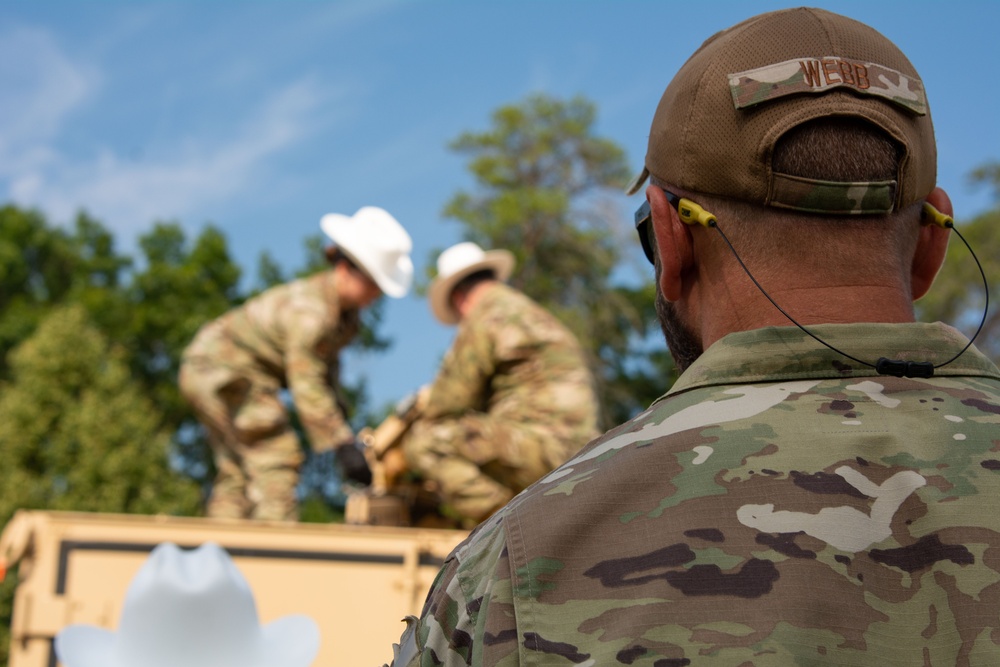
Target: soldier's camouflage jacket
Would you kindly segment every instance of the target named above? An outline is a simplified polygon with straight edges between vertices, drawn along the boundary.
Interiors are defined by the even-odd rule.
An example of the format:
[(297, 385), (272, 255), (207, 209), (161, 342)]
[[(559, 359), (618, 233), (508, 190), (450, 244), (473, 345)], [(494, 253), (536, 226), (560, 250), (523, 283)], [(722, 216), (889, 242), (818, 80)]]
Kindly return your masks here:
[[(827, 349), (792, 327), (731, 334), (714, 345), (648, 410), (586, 446), (575, 457), (529, 488), (477, 529), (446, 561), (419, 619), (411, 619), (397, 650), (396, 665), (757, 665), (1000, 665), (1000, 370), (973, 348), (928, 379), (886, 378)], [(966, 339), (942, 324), (815, 326), (817, 335), (860, 359), (898, 358), (944, 362), (961, 349)]]
[(339, 372), (339, 352), (356, 335), (359, 325), (358, 310), (340, 310), (334, 282), (335, 272), (328, 270), (312, 276), (273, 287), (203, 327), (184, 353), (184, 363), (195, 369), (208, 369), (206, 376), (218, 377), (217, 369), (226, 369), (235, 377), (262, 378), (275, 387), (287, 387), (291, 392), (297, 412), (314, 451), (321, 452), (352, 438), (353, 434), (338, 404), (335, 389)]
[(483, 295), (460, 323), (453, 343), (442, 363), (431, 389), (424, 417), (435, 420), (477, 411), (514, 424), (538, 426), (554, 437), (574, 443), (577, 447), (597, 434), (598, 406), (593, 379), (578, 341), (558, 319), (522, 293), (497, 281)]

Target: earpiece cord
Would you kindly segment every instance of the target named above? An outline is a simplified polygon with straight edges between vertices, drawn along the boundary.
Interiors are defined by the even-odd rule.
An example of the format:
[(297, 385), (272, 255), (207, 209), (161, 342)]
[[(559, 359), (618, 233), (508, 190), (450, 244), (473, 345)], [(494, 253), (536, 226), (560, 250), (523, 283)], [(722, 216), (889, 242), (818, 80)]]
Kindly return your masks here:
[(766, 291), (752, 274), (741, 258), (738, 254), (733, 245), (716, 221), (709, 222), (709, 225), (717, 230), (732, 252), (737, 261), (750, 279), (774, 307), (791, 322), (802, 331), (827, 348), (852, 360), (860, 364), (873, 368), (877, 367), (875, 365), (864, 361), (842, 351), (821, 339), (799, 323), (779, 305), (775, 301)]
[[(714, 219), (708, 224), (717, 230), (748, 277), (773, 306), (796, 327), (827, 348), (853, 361), (880, 371), (881, 360), (879, 365), (873, 364), (857, 358), (837, 348), (818, 337), (798, 322), (778, 304), (774, 300), (751, 273), (722, 229)], [(985, 272), (978, 258), (969, 243), (952, 223), (948, 222), (945, 226), (957, 234), (969, 251), (975, 262), (983, 280), (985, 297), (985, 304), (982, 318), (976, 331), (962, 350), (946, 361), (931, 367), (937, 369), (953, 362), (969, 349), (985, 324), (989, 305), (989, 287)]]
[(987, 317), (989, 305), (989, 287), (985, 272), (976, 254), (969, 243), (952, 222), (947, 222), (946, 227), (955, 233), (968, 249), (976, 264), (982, 278), (984, 287), (985, 303), (982, 318), (976, 331), (963, 349), (950, 359), (933, 367), (938, 368), (953, 362), (972, 346), (973, 341), (977, 338), (985, 324)]

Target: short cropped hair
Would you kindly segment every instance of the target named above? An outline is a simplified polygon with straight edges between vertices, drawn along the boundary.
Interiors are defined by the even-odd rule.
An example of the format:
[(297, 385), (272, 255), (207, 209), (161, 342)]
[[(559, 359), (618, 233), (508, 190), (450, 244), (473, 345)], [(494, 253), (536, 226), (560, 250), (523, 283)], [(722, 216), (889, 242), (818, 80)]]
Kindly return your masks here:
[(496, 280), (496, 274), (494, 270), (489, 268), (476, 271), (466, 276), (456, 283), (451, 292), (450, 297), (467, 293), (473, 287), (479, 283), (492, 280)]
[(902, 148), (881, 130), (863, 119), (851, 117), (825, 117), (803, 123), (788, 131), (776, 142), (772, 163), (772, 171), (812, 179), (845, 182), (893, 180), (898, 177)]
[[(760, 260), (769, 257), (803, 258), (803, 250), (822, 246), (824, 259), (831, 265), (849, 266), (867, 264), (899, 272), (915, 248), (919, 204), (885, 215), (831, 215), (804, 213), (695, 193), (689, 193), (696, 202), (713, 213), (744, 259)], [(773, 171), (805, 178), (846, 182), (896, 179), (903, 153), (898, 144), (880, 129), (864, 120), (850, 117), (825, 117), (804, 123), (785, 133), (776, 144), (772, 161)]]

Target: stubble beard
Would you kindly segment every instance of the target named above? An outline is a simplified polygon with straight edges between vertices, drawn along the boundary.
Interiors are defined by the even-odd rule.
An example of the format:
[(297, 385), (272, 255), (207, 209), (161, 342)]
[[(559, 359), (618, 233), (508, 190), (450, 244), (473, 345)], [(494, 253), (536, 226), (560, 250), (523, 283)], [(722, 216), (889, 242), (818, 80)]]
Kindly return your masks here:
[(680, 373), (682, 373), (699, 358), (704, 351), (701, 341), (681, 319), (674, 305), (664, 298), (658, 284), (656, 290), (655, 306), (661, 328), (669, 350)]

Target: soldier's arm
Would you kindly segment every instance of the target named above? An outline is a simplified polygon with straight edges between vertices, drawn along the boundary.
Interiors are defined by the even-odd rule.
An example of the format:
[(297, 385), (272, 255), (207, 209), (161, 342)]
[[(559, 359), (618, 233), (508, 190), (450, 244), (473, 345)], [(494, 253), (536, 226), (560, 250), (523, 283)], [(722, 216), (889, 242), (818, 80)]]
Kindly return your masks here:
[(287, 382), (293, 398), (297, 412), (309, 439), (312, 449), (316, 452), (328, 451), (353, 438), (353, 432), (337, 402), (328, 374), (330, 369), (327, 360), (331, 353), (323, 347), (330, 344), (328, 336), (329, 323), (318, 313), (300, 310), (291, 314), (287, 325), (289, 330), (287, 348), (285, 352)]

